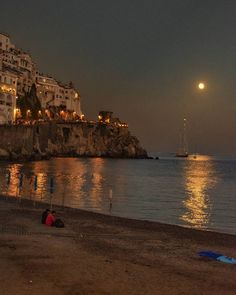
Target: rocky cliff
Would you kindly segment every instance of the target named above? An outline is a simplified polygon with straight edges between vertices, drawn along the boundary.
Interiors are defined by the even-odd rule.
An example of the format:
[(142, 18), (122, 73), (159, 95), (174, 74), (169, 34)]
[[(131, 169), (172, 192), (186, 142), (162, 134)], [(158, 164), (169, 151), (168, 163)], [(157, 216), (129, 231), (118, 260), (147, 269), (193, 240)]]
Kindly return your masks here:
[(111, 124), (81, 122), (73, 123), (64, 123), (47, 122), (29, 126), (16, 125), (10, 126), (0, 126), (1, 137), (0, 146), (0, 159), (5, 160), (30, 160), (39, 159), (57, 156), (94, 157), (133, 158), (147, 158), (147, 152), (141, 147), (137, 138), (131, 135), (127, 127), (118, 127)]

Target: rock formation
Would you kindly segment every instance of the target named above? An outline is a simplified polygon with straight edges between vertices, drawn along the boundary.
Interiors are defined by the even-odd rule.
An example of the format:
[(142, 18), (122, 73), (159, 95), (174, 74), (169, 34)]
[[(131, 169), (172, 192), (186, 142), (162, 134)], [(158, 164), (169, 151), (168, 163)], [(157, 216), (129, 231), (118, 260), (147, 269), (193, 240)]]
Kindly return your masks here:
[(119, 127), (111, 124), (83, 122), (67, 123), (47, 122), (29, 126), (18, 125), (6, 126), (0, 126), (0, 130), (2, 139), (0, 143), (0, 159), (5, 160), (31, 160), (59, 156), (90, 157), (132, 158), (147, 158), (147, 152), (141, 147), (137, 138), (131, 135), (127, 127)]

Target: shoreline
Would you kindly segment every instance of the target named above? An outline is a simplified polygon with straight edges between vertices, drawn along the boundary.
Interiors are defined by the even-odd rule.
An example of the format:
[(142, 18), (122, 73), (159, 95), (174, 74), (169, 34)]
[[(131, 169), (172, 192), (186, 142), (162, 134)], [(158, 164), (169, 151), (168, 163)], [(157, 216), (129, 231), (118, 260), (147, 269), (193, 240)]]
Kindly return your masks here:
[[(144, 219), (138, 219), (129, 217), (125, 217), (116, 215), (110, 215), (105, 213), (92, 211), (84, 209), (60, 205), (56, 204), (52, 204), (53, 210), (58, 210), (61, 212), (67, 211), (66, 212), (76, 216), (77, 214), (81, 214), (87, 216), (93, 215), (98, 218), (103, 219), (107, 222), (111, 219), (113, 219), (117, 222), (123, 223), (136, 224), (142, 226), (153, 228), (158, 227), (162, 227), (162, 226), (166, 228), (171, 227), (176, 227), (185, 230), (210, 233), (215, 234), (231, 236), (236, 237), (236, 234), (225, 232), (203, 229), (193, 228), (189, 226), (175, 224), (160, 222), (162, 221), (156, 221)], [(4, 201), (11, 200), (17, 204), (19, 204), (20, 199), (20, 204), (25, 205), (29, 207), (41, 209), (50, 208), (50, 203), (45, 202), (36, 200), (31, 200), (23, 197), (19, 197), (4, 195), (0, 194), (0, 201)]]
[(90, 155), (92, 156), (86, 155), (77, 155), (71, 154), (51, 155), (53, 156), (47, 155), (43, 156), (39, 154), (39, 155), (34, 156), (30, 157), (25, 157), (21, 155), (20, 154), (18, 159), (16, 159), (11, 157), (7, 158), (3, 157), (0, 156), (0, 163), (16, 163), (14, 164), (23, 163), (33, 162), (44, 161), (48, 161), (52, 159), (61, 158), (66, 158), (83, 159), (87, 158), (88, 159), (95, 158), (108, 159), (112, 159), (117, 160), (115, 159), (136, 160), (159, 160), (159, 157), (145, 156), (147, 157), (142, 156), (138, 157), (139, 156), (134, 157), (118, 156), (106, 156)]
[(236, 265), (232, 265), (199, 257), (197, 253), (206, 250), (219, 252), (232, 257), (236, 257), (236, 236), (229, 234), (197, 230), (155, 222), (130, 219), (102, 214), (73, 208), (63, 208), (59, 206), (52, 206), (57, 212), (57, 216), (65, 222), (65, 228), (61, 229), (53, 228), (40, 224), (41, 213), (48, 205), (37, 202), (34, 208), (33, 201), (22, 199), (20, 203), (12, 198), (7, 200), (1, 195), (0, 200), (0, 255), (1, 259), (0, 270), (2, 295), (19, 294), (17, 295), (40, 294), (46, 292), (50, 294), (95, 294), (102, 295), (115, 294), (119, 295), (164, 294), (234, 294), (236, 286), (235, 278), (236, 272)]

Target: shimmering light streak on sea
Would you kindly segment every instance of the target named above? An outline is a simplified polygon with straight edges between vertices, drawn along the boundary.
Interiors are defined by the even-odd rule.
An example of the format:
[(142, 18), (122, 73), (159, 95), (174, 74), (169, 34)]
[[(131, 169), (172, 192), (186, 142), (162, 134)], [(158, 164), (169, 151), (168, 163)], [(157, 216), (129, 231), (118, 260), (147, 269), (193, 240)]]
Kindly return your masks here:
[(200, 156), (194, 161), (186, 161), (186, 164), (184, 168), (185, 174), (185, 182), (187, 197), (183, 202), (186, 209), (186, 211), (181, 217), (182, 220), (196, 228), (202, 229), (207, 227), (211, 213), (211, 202), (209, 198), (209, 189), (215, 186), (217, 182), (217, 178), (215, 175), (214, 163), (209, 156)]

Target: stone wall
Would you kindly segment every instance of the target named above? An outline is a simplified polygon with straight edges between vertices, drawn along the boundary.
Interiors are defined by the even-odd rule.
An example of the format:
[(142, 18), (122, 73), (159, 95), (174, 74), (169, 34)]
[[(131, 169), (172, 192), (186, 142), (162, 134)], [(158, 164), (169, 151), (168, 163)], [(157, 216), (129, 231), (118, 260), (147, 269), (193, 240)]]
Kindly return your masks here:
[(9, 160), (28, 160), (47, 158), (53, 156), (71, 156), (80, 157), (85, 156), (94, 157), (98, 156), (107, 157), (140, 158), (147, 158), (147, 153), (140, 145), (138, 139), (130, 134), (128, 128), (124, 127), (119, 127), (97, 123), (93, 124), (85, 122), (71, 123), (59, 123), (52, 122), (48, 123), (42, 123), (37, 125), (27, 126), (18, 125), (6, 126), (0, 126), (1, 137), (0, 144), (0, 159)]
[(34, 140), (34, 130), (32, 126), (10, 125), (0, 125), (0, 159), (6, 159), (6, 160), (14, 158), (23, 157), (21, 158), (28, 157), (29, 154), (33, 154)]

